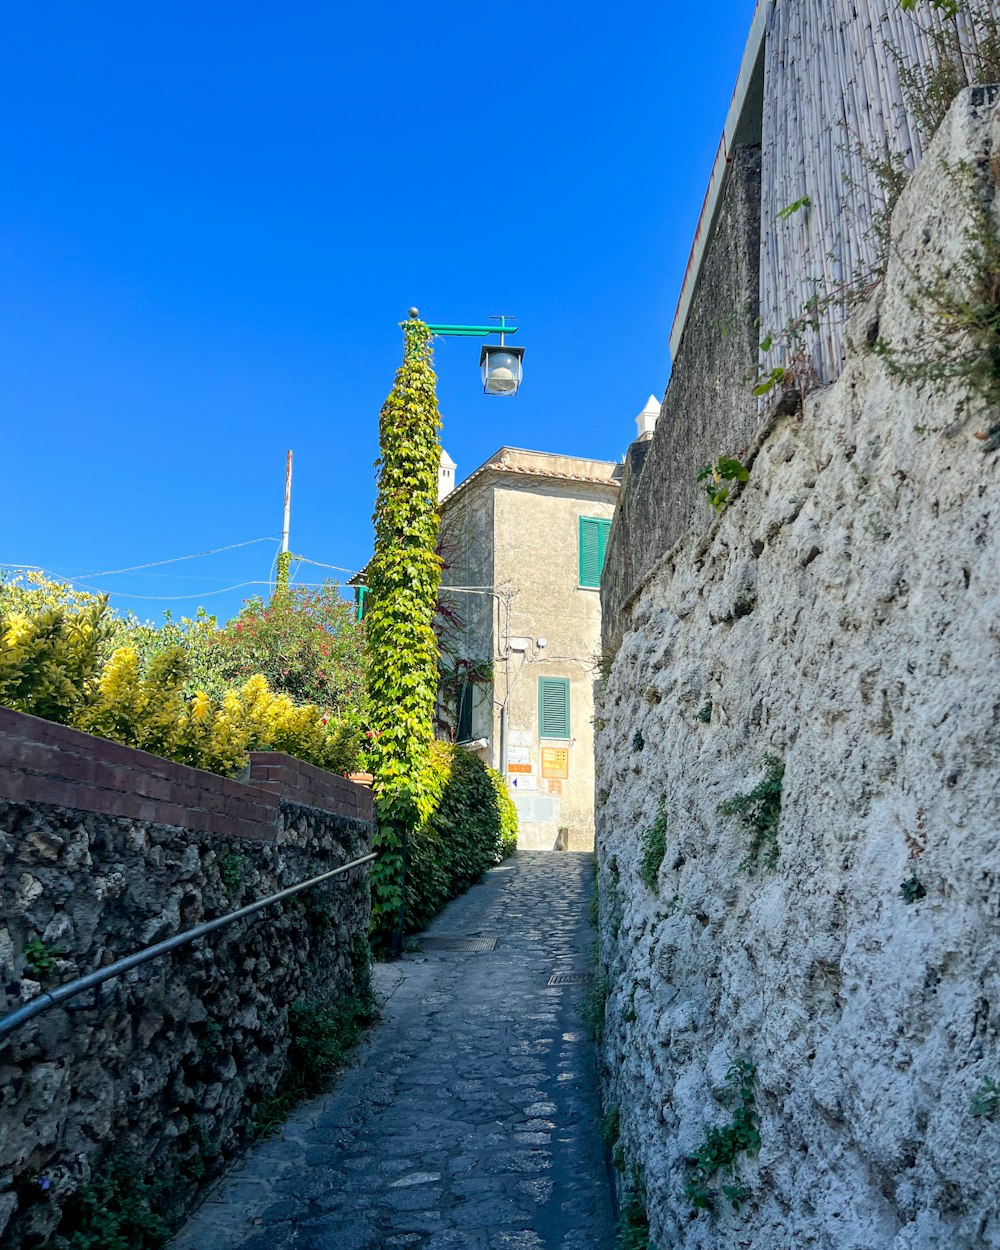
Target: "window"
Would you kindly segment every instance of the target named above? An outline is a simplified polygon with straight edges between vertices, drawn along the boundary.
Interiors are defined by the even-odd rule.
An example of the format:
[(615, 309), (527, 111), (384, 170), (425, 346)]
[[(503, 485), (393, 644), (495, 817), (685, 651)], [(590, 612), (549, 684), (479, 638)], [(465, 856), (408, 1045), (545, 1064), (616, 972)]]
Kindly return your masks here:
[(579, 517), (579, 583), (580, 587), (599, 588), (605, 558), (608, 535), (611, 527), (611, 520), (585, 517)]
[(456, 742), (467, 742), (472, 739), (473, 692), (474, 688), (472, 683), (467, 682), (462, 685), (458, 698), (458, 709), (456, 737)]
[(569, 680), (564, 678), (539, 678), (539, 738), (570, 739), (570, 703)]

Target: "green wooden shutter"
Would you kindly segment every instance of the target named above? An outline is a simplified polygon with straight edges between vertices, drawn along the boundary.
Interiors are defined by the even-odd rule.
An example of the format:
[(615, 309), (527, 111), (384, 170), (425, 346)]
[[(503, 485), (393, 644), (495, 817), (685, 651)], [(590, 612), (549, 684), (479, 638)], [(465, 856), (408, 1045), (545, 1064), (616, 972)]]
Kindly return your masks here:
[(472, 734), (473, 690), (473, 683), (466, 682), (461, 689), (458, 702), (458, 713), (457, 742), (465, 742), (471, 740)]
[(539, 736), (543, 738), (570, 739), (570, 703), (569, 680), (562, 678), (539, 678)]
[(611, 522), (606, 519), (579, 517), (579, 584), (584, 587), (599, 588), (605, 558), (607, 543)]

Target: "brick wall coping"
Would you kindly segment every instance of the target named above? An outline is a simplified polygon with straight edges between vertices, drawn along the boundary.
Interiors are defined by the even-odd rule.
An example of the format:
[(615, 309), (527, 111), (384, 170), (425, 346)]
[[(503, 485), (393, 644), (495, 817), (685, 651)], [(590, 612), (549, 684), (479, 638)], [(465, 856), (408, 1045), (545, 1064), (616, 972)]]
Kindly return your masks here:
[(0, 707), (0, 798), (27, 803), (35, 802), (224, 835), (271, 842), (277, 835), (280, 799), (363, 820), (372, 820), (372, 797), (364, 787), (281, 753), (252, 752), (249, 782), (235, 781), (26, 714)]

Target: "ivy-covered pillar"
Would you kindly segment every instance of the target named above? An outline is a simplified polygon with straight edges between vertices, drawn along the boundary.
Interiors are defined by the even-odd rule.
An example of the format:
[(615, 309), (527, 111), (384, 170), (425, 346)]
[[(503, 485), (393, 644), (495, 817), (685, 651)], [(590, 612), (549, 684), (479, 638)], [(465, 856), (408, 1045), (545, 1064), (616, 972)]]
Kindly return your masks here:
[(433, 627), (442, 564), (436, 550), (439, 523), (437, 485), (441, 453), (435, 375), (432, 366), (432, 333), (424, 322), (412, 318), (402, 324), (405, 339), (404, 360), (381, 412), (374, 552), (368, 571), (366, 614), (369, 663), (370, 726), (373, 731), (373, 770), (378, 830), (375, 843), (379, 856), (372, 869), (372, 915), (376, 941), (400, 951), (404, 922), (406, 833), (429, 814), (425, 780), (438, 676), (438, 647)]

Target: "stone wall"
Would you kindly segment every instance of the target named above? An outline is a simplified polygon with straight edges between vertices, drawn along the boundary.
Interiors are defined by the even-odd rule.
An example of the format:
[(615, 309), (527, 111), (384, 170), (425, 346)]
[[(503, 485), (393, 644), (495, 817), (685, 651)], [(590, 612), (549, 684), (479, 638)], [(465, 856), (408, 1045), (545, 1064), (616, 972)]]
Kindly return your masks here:
[[(917, 320), (942, 272), (955, 282), (970, 255), (968, 179), (999, 230), (1000, 121), (994, 89), (962, 95), (897, 206), (890, 275), (848, 326), (849, 356), (838, 382), (807, 397), (803, 412), (765, 421), (747, 457), (751, 478), (718, 521), (707, 516), (652, 569), (638, 592), (598, 708), (598, 837), (603, 969), (609, 992), (604, 1043), (607, 1106), (621, 1108), (621, 1163), (642, 1173), (654, 1244), (679, 1250), (751, 1247), (760, 1250), (996, 1250), (1000, 1245), (1000, 1110), (987, 1082), (1000, 1082), (1000, 683), (1000, 458), (996, 412), (956, 420), (956, 399), (898, 380), (866, 345), (879, 338), (929, 359), (941, 348), (940, 331)], [(697, 1178), (689, 1159), (706, 1142), (719, 1153), (734, 1138), (707, 1134), (734, 1121), (732, 1063), (750, 1064), (762, 1146), (706, 1180), (713, 1209), (694, 1211), (685, 1185)], [(762, 853), (751, 871), (753, 833), (719, 805), (751, 791), (765, 775), (767, 756), (784, 768), (773, 865), (768, 864), (768, 808), (758, 807)], [(662, 860), (654, 835), (660, 809), (667, 820)]]
[(635, 442), (630, 449), (615, 514), (602, 581), (602, 634), (606, 651), (616, 649), (624, 632), (626, 607), (632, 593), (660, 555), (682, 537), (696, 521), (703, 525), (706, 509), (704, 493), (694, 480), (699, 469), (723, 454), (734, 454), (750, 440), (759, 415), (749, 379), (755, 366), (760, 332), (757, 324), (760, 242), (760, 148), (735, 147), (730, 175), (713, 236), (710, 241), (652, 442)]
[[(255, 1133), (285, 1065), (289, 1006), (303, 999), (327, 1004), (357, 991), (366, 977), (369, 904), (367, 869), (363, 867), (211, 935), (33, 1019), (0, 1044), (0, 1239), (6, 1250), (61, 1244), (50, 1237), (68, 1200), (114, 1157), (138, 1178), (151, 1173), (164, 1182), (168, 1210), (181, 1215)], [(281, 755), (255, 755), (252, 770), (262, 785), (236, 783), (20, 714), (0, 710), (0, 958), (5, 1012), (51, 985), (65, 982), (183, 930), (368, 853), (371, 841), (371, 796), (361, 787)]]

